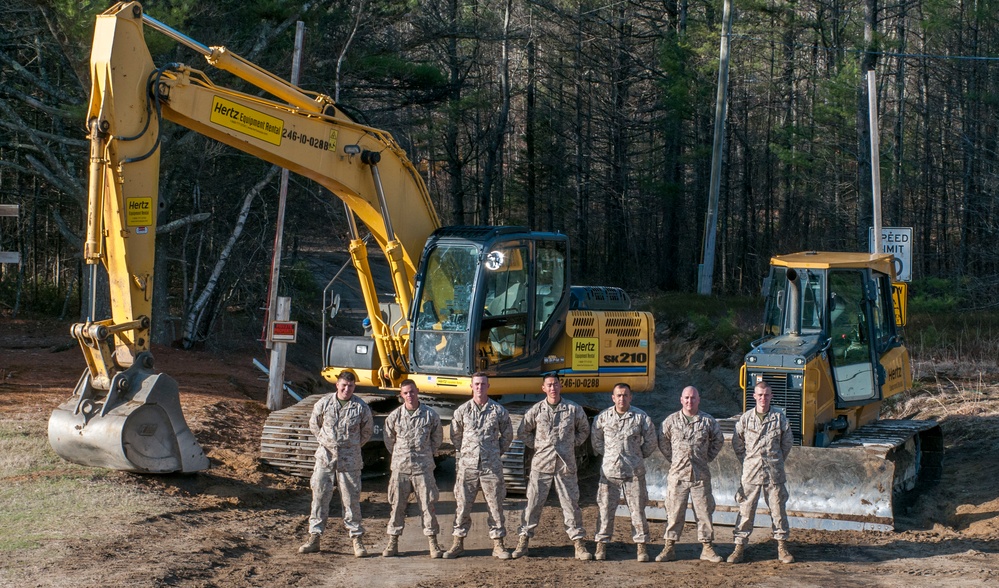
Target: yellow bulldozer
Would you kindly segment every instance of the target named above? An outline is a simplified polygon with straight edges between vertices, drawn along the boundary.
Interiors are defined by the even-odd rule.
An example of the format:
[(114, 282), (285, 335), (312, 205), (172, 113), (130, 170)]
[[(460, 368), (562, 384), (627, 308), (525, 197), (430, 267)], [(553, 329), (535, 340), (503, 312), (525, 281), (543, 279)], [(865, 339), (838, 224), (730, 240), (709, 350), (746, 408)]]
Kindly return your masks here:
[[(885, 400), (912, 389), (909, 355), (898, 330), (892, 284), (894, 267), (892, 255), (811, 251), (774, 257), (763, 288), (765, 303), (763, 337), (753, 343), (739, 374), (743, 410), (754, 408), (753, 388), (761, 380), (771, 385), (774, 405), (783, 408), (792, 427), (795, 446), (786, 462), (789, 498), (787, 507), (791, 525), (799, 528), (892, 530), (897, 503), (911, 491), (940, 478), (944, 444), (940, 427), (934, 421), (878, 418)], [(728, 442), (711, 466), (713, 490), (717, 505), (715, 521), (732, 524), (739, 507), (734, 500), (742, 467)], [(665, 468), (660, 465), (649, 467), (650, 498), (665, 499)], [(734, 429), (735, 419), (720, 419), (728, 441)], [(756, 525), (769, 526), (769, 516), (758, 516)], [(653, 516), (664, 516), (653, 508)]]

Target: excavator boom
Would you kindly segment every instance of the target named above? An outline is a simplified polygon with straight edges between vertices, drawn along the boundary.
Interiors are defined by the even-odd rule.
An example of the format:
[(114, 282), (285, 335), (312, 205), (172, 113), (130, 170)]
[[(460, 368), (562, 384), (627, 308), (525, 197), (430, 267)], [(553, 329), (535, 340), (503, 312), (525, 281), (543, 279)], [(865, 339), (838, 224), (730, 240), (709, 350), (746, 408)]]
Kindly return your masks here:
[[(49, 429), (50, 442), (60, 456), (78, 463), (141, 472), (199, 471), (209, 463), (183, 420), (176, 382), (154, 371), (149, 346), (158, 196), (161, 121), (167, 119), (320, 183), (344, 202), (350, 212), (364, 223), (389, 260), (399, 304), (408, 305), (422, 243), (440, 224), (422, 179), (389, 133), (355, 123), (338, 110), (327, 96), (309, 94), (221, 48), (208, 48), (146, 16), (138, 2), (121, 2), (97, 17), (91, 59), (92, 88), (88, 119), (91, 146), (87, 223), (84, 257), (93, 278), (98, 263), (106, 267), (110, 281), (111, 318), (97, 321), (93, 301), (86, 321), (71, 328), (86, 358), (87, 369), (70, 399), (53, 412)], [(214, 85), (202, 72), (180, 65), (156, 68), (145, 44), (143, 29), (148, 25), (202, 53), (206, 59), (288, 103), (274, 101)], [(386, 325), (379, 323), (376, 344), (384, 367), (377, 375), (383, 385), (398, 382), (407, 342), (391, 336)], [(369, 272), (359, 271), (368, 314), (377, 316), (378, 298)], [(366, 252), (355, 227), (351, 248), (357, 266), (366, 263)], [(396, 233), (390, 219), (405, 215), (406, 224)]]
[[(352, 121), (328, 96), (305, 91), (223, 48), (203, 45), (146, 15), (138, 2), (120, 2), (97, 18), (91, 61), (92, 88), (88, 119), (91, 149), (85, 260), (93, 269), (103, 263), (110, 277), (112, 318), (96, 321), (96, 310), (72, 329), (86, 357), (87, 369), (70, 399), (52, 413), (49, 440), (59, 455), (73, 462), (140, 472), (199, 471), (209, 463), (184, 421), (176, 382), (154, 371), (149, 347), (162, 121), (170, 121), (319, 183), (346, 205), (350, 256), (358, 277), (371, 332), (363, 337), (334, 337), (324, 344), (324, 377), (333, 379), (344, 370), (354, 373), (360, 388), (389, 398), (405, 378), (419, 378), (421, 391), (434, 396), (445, 414), (449, 403), (469, 396), (472, 373), (488, 371), (499, 394), (537, 393), (539, 373), (559, 370), (566, 393), (601, 392), (624, 380), (637, 392), (651, 390), (655, 375), (654, 323), (649, 313), (630, 310), (630, 301), (618, 288), (570, 286), (568, 238), (563, 234), (534, 232), (522, 227), (442, 227), (424, 182), (400, 145), (387, 132)], [(215, 85), (203, 71), (176, 63), (156, 67), (143, 38), (150, 27), (202, 55), (210, 65), (239, 77), (263, 93), (258, 95)], [(314, 447), (303, 402), (290, 415), (274, 413), (278, 430), (271, 445), (307, 470)], [(380, 300), (361, 233), (362, 224), (386, 257), (393, 290), (392, 302)]]

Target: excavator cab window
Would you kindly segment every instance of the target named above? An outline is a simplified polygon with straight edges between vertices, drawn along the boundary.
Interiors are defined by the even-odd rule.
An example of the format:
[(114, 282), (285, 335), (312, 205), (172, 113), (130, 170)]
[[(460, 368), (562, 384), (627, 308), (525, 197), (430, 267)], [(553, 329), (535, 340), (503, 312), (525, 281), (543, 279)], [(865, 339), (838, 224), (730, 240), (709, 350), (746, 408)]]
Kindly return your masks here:
[(490, 365), (522, 356), (526, 352), (530, 279), (527, 261), (531, 252), (526, 244), (504, 244), (489, 251), (483, 264), (484, 276), (484, 306), (478, 347), (480, 356), (485, 357)]
[(415, 318), (414, 357), (418, 365), (443, 369), (466, 370), (468, 361), (466, 353), (473, 287), (478, 269), (478, 248), (472, 245), (445, 244), (436, 246), (427, 254), (426, 269)]
[(537, 246), (535, 306), (534, 337), (538, 336), (550, 322), (555, 312), (567, 291), (567, 253), (565, 243), (553, 241), (539, 241)]

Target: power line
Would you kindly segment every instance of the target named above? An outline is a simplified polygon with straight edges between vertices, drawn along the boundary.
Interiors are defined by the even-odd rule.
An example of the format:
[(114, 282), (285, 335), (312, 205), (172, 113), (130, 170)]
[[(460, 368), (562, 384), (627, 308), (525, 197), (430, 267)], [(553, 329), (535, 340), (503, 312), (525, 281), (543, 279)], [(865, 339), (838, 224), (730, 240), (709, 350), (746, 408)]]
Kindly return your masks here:
[[(827, 52), (844, 52), (858, 55), (866, 53), (881, 56), (903, 58), (920, 59), (968, 61), (999, 62), (999, 56), (942, 55), (938, 54), (914, 53), (904, 53), (884, 51), (868, 51), (858, 48), (818, 46), (818, 48)], [(734, 39), (747, 40), (754, 42), (787, 46), (785, 42), (739, 34), (733, 34), (729, 36)], [(812, 49), (816, 47), (811, 44), (795, 43), (791, 46), (804, 49)]]

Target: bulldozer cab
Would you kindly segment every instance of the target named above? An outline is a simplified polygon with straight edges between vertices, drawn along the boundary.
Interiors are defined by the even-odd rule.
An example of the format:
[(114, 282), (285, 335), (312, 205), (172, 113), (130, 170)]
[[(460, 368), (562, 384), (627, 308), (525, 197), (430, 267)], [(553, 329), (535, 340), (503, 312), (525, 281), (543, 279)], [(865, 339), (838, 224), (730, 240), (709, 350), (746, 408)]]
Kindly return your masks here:
[(466, 375), (501, 364), (515, 372), (520, 362), (527, 366), (556, 334), (551, 327), (554, 317), (564, 315), (568, 308), (568, 245), (564, 235), (531, 232), (521, 227), (452, 227), (436, 231), (428, 242), (417, 278), (416, 300), (411, 323), (414, 327), (411, 363), (415, 369), (433, 373)]
[(869, 255), (859, 255), (857, 260), (850, 259), (850, 254), (828, 254), (834, 256), (827, 260), (810, 260), (809, 264), (799, 263), (798, 267), (775, 264), (765, 286), (767, 297), (764, 331), (764, 339), (792, 335), (802, 336), (819, 335), (821, 344), (831, 366), (836, 393), (836, 408), (862, 405), (881, 399), (885, 376), (879, 357), (898, 342), (891, 299), (891, 276), (869, 267)]

